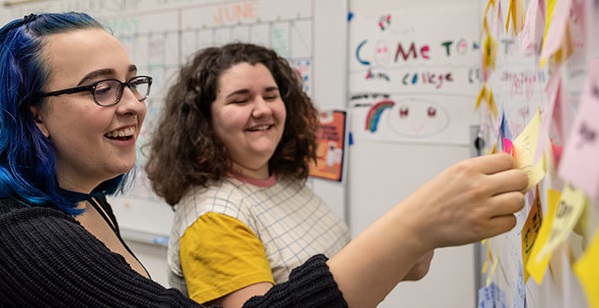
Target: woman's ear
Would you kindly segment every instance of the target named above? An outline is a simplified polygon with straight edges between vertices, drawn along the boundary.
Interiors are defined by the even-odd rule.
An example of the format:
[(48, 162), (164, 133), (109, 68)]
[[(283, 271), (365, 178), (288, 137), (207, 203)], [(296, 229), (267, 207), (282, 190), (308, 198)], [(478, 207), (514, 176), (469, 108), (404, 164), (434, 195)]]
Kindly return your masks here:
[(44, 121), (40, 106), (30, 106), (30, 110), (32, 114), (34, 121), (42, 133), (48, 138), (50, 135)]

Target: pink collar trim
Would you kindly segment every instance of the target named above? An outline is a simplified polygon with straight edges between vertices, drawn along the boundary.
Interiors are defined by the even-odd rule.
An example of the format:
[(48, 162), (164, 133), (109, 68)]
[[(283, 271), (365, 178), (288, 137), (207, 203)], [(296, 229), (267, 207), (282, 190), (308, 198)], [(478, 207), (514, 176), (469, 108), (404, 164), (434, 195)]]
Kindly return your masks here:
[(277, 181), (277, 175), (273, 174), (269, 177), (265, 179), (259, 179), (251, 178), (235, 172), (230, 172), (230, 176), (244, 183), (260, 187), (270, 187), (275, 185)]

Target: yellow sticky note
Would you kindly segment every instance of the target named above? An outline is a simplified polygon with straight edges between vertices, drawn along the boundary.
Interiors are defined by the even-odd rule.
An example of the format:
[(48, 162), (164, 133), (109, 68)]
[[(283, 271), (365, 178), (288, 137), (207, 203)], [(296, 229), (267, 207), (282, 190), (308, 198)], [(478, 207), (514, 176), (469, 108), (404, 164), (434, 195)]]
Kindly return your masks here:
[(547, 213), (543, 218), (538, 234), (527, 262), (525, 264), (525, 269), (535, 281), (537, 284), (541, 284), (547, 267), (549, 263), (550, 258), (549, 254), (539, 260), (536, 259), (542, 247), (546, 244), (550, 234), (557, 210), (557, 206), (561, 197), (561, 192), (556, 190), (549, 189), (547, 192)]
[(541, 179), (545, 176), (545, 161), (543, 157), (534, 165), (533, 164), (534, 155), (536, 151), (536, 146), (538, 143), (539, 134), (541, 123), (541, 118), (540, 111), (538, 110), (527, 125), (523, 132), (519, 135), (513, 143), (514, 145), (515, 158), (517, 167), (525, 172), (529, 178), (529, 184), (527, 190), (539, 183)]
[(485, 96), (486, 91), (486, 87), (487, 86), (483, 85), (477, 97), (475, 107), (475, 111), (479, 109), (477, 108), (480, 108), (481, 103)]
[(508, 14), (506, 22), (506, 32), (510, 31), (509, 30), (510, 20), (515, 35), (519, 34), (519, 32), (523, 29), (525, 21), (525, 14), (526, 14), (524, 6), (524, 2), (521, 0), (510, 0), (508, 10)]
[[(527, 264), (532, 251), (533, 246), (540, 230), (542, 218), (542, 209), (540, 201), (539, 190), (538, 186), (537, 186), (535, 198), (527, 217), (526, 221), (522, 229), (521, 235), (522, 247), (522, 264)], [(530, 275), (526, 269), (524, 271), (524, 282), (526, 283)]]
[(486, 7), (484, 12), (484, 16), (486, 16), (490, 8), (493, 7), (494, 9), (496, 1), (497, 0), (489, 0)]
[(599, 307), (599, 275), (596, 274), (599, 273), (599, 232), (597, 232), (589, 246), (587, 248), (583, 256), (573, 265), (573, 269), (579, 280), (586, 294), (590, 307)]
[(491, 263), (492, 257), (491, 251), (489, 246), (487, 246), (487, 252), (485, 260), (481, 270), (482, 273), (487, 273), (489, 264), (490, 261)]
[(490, 69), (495, 71), (496, 65), (497, 53), (498, 47), (498, 43), (489, 33), (483, 43), (483, 71)]
[(542, 258), (546, 255), (550, 255), (559, 245), (566, 241), (568, 237), (578, 222), (587, 205), (588, 202), (584, 192), (567, 184), (562, 193), (561, 199), (560, 199), (550, 235), (548, 241), (539, 252), (537, 258)]
[(487, 277), (486, 282), (486, 286), (490, 285), (495, 272), (499, 264), (499, 262), (498, 258), (492, 257), (491, 262), (491, 268)]
[(475, 107), (475, 112), (480, 106), (482, 101), (485, 101), (488, 109), (492, 112), (492, 113), (496, 118), (498, 115), (498, 109), (494, 99), (494, 96), (492, 91), (491, 88), (487, 88), (484, 84), (477, 97)]

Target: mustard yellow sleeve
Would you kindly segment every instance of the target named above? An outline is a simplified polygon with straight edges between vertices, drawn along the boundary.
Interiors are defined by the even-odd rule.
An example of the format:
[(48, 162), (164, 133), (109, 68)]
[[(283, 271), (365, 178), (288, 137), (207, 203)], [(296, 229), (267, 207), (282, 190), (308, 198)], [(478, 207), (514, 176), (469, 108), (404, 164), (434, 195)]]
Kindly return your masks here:
[(180, 260), (183, 273), (188, 289), (189, 296), (198, 303), (205, 303), (216, 299), (240, 289), (259, 282), (267, 282), (274, 283), (269, 261), (266, 256), (263, 244), (250, 228), (237, 219), (223, 214), (215, 213), (208, 213), (199, 217), (197, 221), (187, 228), (180, 240)]

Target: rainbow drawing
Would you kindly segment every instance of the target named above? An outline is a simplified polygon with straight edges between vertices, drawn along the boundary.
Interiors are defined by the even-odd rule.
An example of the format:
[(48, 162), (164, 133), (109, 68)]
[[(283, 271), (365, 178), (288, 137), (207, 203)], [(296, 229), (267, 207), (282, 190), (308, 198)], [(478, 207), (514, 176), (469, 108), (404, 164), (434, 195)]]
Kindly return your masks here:
[(384, 110), (391, 108), (395, 105), (395, 102), (391, 100), (386, 99), (376, 103), (370, 108), (366, 117), (365, 124), (365, 130), (369, 130), (371, 132), (376, 132), (378, 124), (380, 117)]

